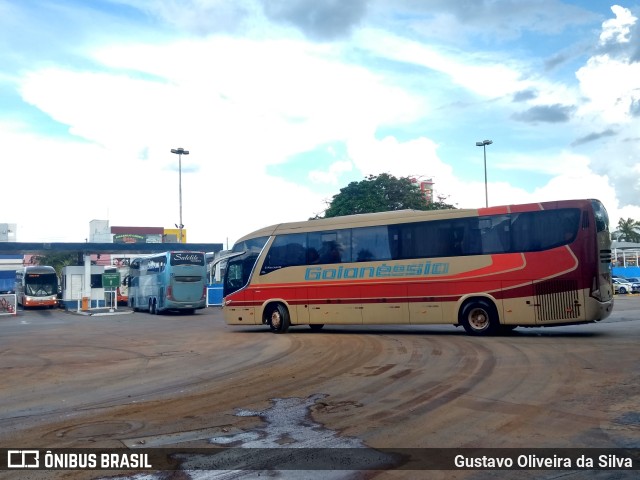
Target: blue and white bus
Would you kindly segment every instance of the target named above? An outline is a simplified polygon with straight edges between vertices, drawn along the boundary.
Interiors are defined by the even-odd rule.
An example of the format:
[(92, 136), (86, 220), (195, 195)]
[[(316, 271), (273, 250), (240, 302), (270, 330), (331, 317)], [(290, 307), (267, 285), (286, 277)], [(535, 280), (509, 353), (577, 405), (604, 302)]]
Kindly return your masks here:
[(165, 311), (184, 311), (190, 313), (194, 313), (196, 309), (206, 308), (206, 293), (207, 271), (204, 252), (174, 251), (140, 257), (131, 260), (129, 272), (128, 305), (135, 311), (148, 311), (153, 314)]

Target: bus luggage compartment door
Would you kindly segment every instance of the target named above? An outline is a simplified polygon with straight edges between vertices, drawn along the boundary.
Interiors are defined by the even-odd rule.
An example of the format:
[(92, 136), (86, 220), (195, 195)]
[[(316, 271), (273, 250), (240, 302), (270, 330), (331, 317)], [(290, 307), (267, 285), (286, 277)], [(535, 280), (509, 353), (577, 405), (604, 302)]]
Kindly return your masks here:
[(308, 287), (309, 299), (309, 322), (312, 324), (362, 324), (362, 304), (360, 294), (360, 287), (348, 286), (321, 286), (321, 287)]
[(398, 285), (392, 284), (382, 284), (380, 285), (369, 285), (363, 288), (362, 287), (363, 299), (362, 318), (363, 324), (405, 324), (409, 323), (409, 309), (407, 301), (407, 286), (402, 284)]

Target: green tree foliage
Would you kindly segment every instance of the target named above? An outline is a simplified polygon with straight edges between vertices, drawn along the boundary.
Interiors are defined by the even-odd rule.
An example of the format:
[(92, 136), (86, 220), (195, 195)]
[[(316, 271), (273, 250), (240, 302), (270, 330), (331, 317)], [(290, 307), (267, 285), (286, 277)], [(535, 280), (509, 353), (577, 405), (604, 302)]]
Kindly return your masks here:
[(441, 200), (428, 204), (418, 186), (407, 177), (397, 178), (386, 173), (378, 175), (371, 175), (359, 182), (352, 182), (335, 195), (325, 213), (326, 218), (346, 215), (390, 211), (405, 209), (425, 210), (448, 209), (456, 207), (445, 203)]
[(619, 229), (615, 232), (619, 235), (618, 239), (624, 241), (638, 243), (640, 243), (640, 221), (637, 221), (630, 218), (624, 219), (620, 217), (617, 228)]
[(50, 252), (49, 254), (33, 256), (31, 260), (34, 264), (52, 266), (56, 271), (59, 278), (62, 272), (63, 267), (70, 265), (74, 265), (78, 264), (79, 253), (75, 252), (71, 253)]

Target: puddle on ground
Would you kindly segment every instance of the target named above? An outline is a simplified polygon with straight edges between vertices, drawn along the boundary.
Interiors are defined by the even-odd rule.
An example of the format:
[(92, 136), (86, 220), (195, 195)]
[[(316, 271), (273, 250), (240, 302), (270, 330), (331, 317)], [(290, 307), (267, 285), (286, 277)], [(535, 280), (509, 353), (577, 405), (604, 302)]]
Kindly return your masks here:
[(164, 480), (174, 478), (197, 480), (236, 478), (261, 478), (294, 479), (301, 478), (301, 471), (304, 471), (304, 478), (315, 479), (341, 480), (361, 478), (360, 470), (371, 470), (388, 468), (398, 460), (391, 455), (369, 448), (359, 438), (343, 437), (311, 419), (311, 407), (328, 395), (315, 394), (305, 398), (271, 398), (271, 407), (259, 411), (236, 409), (235, 417), (258, 417), (265, 423), (249, 431), (234, 432), (228, 435), (220, 435), (209, 438), (210, 445), (221, 449), (214, 454), (201, 449), (193, 453), (180, 453), (172, 456), (180, 463), (180, 472), (141, 473), (133, 476), (112, 478), (139, 480)]
[(319, 400), (328, 396), (323, 394), (318, 394), (305, 398), (279, 398), (271, 399), (273, 405), (266, 410), (258, 411), (238, 410), (235, 415), (242, 417), (260, 417), (266, 424), (249, 432), (238, 433), (226, 436), (218, 436), (210, 439), (210, 443), (219, 446), (227, 446), (249, 448), (367, 448), (358, 438), (341, 437), (335, 432), (312, 420), (310, 413), (311, 407)]
[(397, 460), (390, 455), (369, 448), (358, 438), (344, 437), (314, 421), (311, 416), (311, 407), (328, 395), (315, 394), (306, 398), (273, 398), (270, 408), (260, 411), (238, 409), (234, 416), (245, 417), (258, 417), (263, 420), (264, 424), (249, 431), (236, 432), (232, 434), (215, 436), (208, 440), (212, 447), (225, 448), (218, 453), (195, 453), (177, 454), (172, 457), (180, 462), (180, 472), (162, 472), (155, 474), (143, 473), (128, 477), (133, 480), (163, 480), (171, 478), (198, 480), (235, 478), (262, 478), (293, 479), (301, 478), (301, 469), (305, 478), (314, 479), (343, 480), (362, 477), (359, 471), (389, 468)]

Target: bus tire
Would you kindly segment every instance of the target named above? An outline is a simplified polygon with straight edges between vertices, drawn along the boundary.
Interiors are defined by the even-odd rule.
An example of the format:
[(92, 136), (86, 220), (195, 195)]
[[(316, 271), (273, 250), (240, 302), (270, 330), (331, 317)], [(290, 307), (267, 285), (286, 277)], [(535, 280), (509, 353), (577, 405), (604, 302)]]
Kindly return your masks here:
[(320, 331), (324, 326), (324, 324), (310, 324), (309, 326), (311, 330), (315, 332), (316, 331)]
[(285, 333), (288, 329), (290, 325), (290, 319), (288, 311), (282, 304), (275, 304), (270, 307), (267, 314), (267, 318), (270, 329), (273, 333)]
[(149, 299), (149, 313), (152, 314), (156, 314), (156, 304), (154, 300), (153, 299)]
[(469, 335), (480, 336), (494, 335), (499, 331), (500, 325), (497, 311), (493, 303), (485, 299), (474, 299), (465, 303), (462, 308), (459, 315), (459, 322)]

